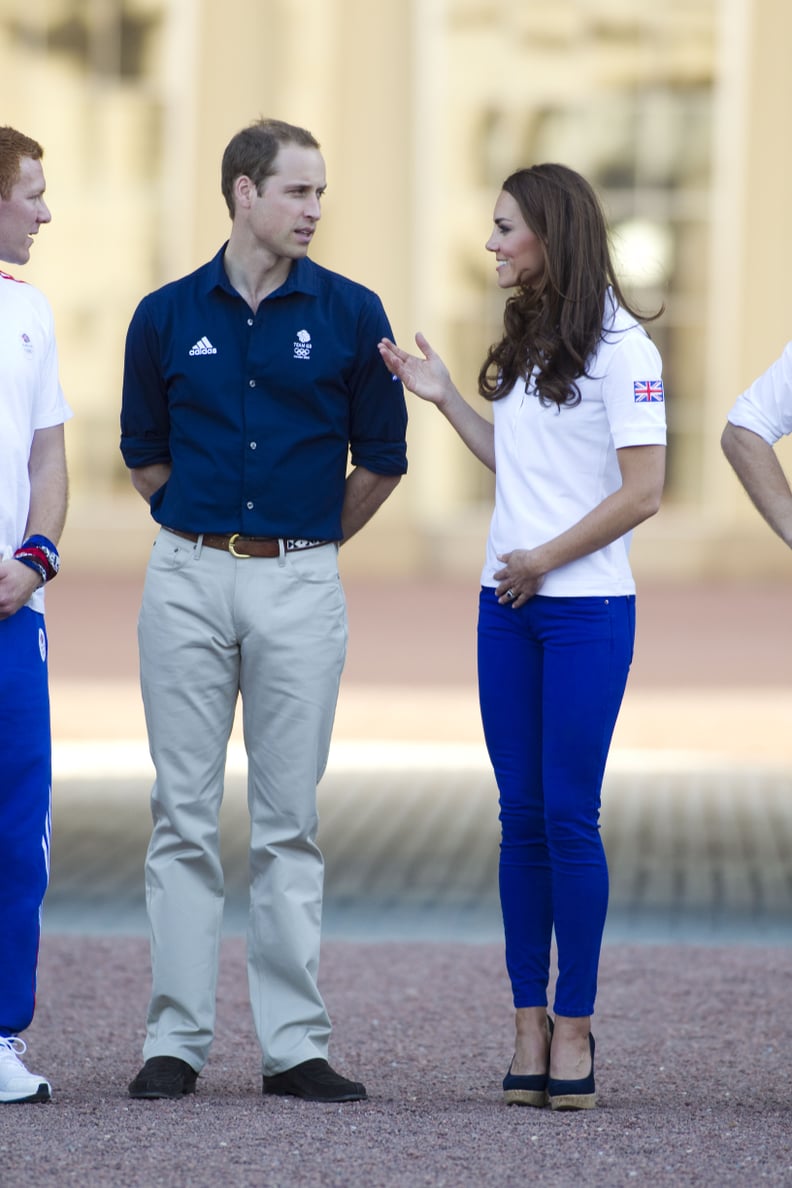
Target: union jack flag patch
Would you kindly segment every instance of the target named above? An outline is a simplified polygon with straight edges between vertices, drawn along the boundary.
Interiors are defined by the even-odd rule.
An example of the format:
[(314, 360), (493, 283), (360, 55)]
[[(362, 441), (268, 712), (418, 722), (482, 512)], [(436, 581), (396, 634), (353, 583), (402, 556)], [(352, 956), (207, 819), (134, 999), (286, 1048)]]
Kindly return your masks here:
[(664, 402), (664, 390), (662, 380), (634, 381), (634, 400), (636, 403), (641, 402)]

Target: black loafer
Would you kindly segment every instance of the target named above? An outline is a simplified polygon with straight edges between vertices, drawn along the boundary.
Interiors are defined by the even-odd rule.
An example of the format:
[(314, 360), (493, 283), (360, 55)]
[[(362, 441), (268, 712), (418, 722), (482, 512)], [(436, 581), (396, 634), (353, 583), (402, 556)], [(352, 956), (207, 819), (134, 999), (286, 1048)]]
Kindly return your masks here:
[(160, 1056), (148, 1059), (128, 1088), (130, 1097), (141, 1099), (178, 1098), (185, 1095), (194, 1093), (198, 1074), (189, 1064), (178, 1058), (167, 1056)]
[(275, 1075), (263, 1077), (263, 1094), (295, 1096), (309, 1101), (333, 1103), (364, 1100), (368, 1097), (363, 1084), (345, 1078), (333, 1070), (325, 1059), (315, 1058), (301, 1063), (290, 1069)]

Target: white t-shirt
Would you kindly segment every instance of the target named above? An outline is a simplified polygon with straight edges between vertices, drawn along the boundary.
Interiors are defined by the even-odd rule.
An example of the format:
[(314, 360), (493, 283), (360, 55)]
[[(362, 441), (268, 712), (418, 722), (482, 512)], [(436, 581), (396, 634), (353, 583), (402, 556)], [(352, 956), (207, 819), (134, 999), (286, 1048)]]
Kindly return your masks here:
[[(496, 557), (519, 548), (532, 549), (568, 530), (622, 485), (616, 453), (617, 448), (666, 443), (666, 426), (660, 355), (642, 327), (609, 296), (603, 335), (584, 376), (577, 381), (582, 400), (574, 406), (543, 405), (535, 391), (533, 377), (527, 384), (521, 379), (507, 396), (494, 402), (496, 496), (481, 584), (496, 587), (493, 574), (504, 566)], [(603, 548), (546, 574), (538, 593), (549, 596), (631, 595), (635, 589), (628, 558), (630, 533)]]
[[(44, 295), (34, 287), (0, 272), (0, 557), (7, 560), (22, 543), (29, 511), (30, 491), (28, 467), (31, 446), (35, 430), (60, 425), (72, 416), (59, 382), (57, 353), (51, 309)], [(28, 605), (38, 611), (43, 611), (44, 595), (41, 588), (35, 591)]]
[(728, 415), (728, 421), (735, 426), (745, 428), (756, 433), (772, 446), (782, 437), (792, 433), (792, 343), (788, 343), (782, 354), (737, 400)]

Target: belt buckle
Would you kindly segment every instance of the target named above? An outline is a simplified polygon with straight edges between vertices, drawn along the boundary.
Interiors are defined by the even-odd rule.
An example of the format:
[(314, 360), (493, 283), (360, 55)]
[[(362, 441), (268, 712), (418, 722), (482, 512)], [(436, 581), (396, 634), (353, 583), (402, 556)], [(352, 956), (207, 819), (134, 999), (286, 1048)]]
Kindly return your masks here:
[(252, 555), (237, 551), (235, 547), (235, 542), (239, 539), (241, 534), (235, 533), (229, 537), (227, 548), (229, 552), (236, 558), (241, 559), (250, 559)]

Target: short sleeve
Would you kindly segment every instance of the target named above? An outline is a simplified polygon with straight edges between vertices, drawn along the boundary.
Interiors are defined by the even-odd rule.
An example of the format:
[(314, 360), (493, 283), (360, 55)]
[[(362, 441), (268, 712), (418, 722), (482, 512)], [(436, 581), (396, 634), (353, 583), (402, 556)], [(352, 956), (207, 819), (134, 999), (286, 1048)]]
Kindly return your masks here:
[(745, 428), (752, 431), (764, 439), (768, 444), (773, 445), (782, 437), (792, 433), (792, 343), (788, 343), (783, 353), (737, 400), (728, 415), (728, 421), (737, 427)]
[(603, 397), (615, 448), (666, 443), (665, 396), (660, 355), (655, 345), (640, 326), (634, 325), (624, 331), (616, 333), (603, 384)]

